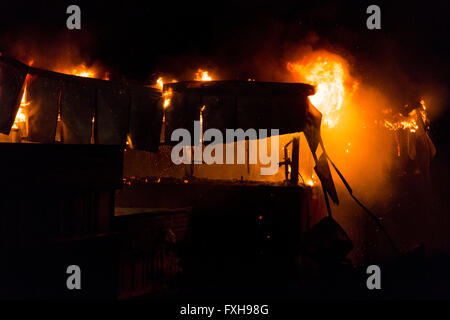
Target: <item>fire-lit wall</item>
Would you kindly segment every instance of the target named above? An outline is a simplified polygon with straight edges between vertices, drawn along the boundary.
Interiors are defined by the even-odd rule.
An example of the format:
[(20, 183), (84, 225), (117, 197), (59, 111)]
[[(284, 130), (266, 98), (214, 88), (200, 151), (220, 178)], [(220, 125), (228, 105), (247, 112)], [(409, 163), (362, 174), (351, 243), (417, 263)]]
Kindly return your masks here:
[[(172, 178), (183, 178), (187, 176), (192, 176), (196, 178), (216, 180), (232, 180), (255, 181), (263, 181), (275, 183), (283, 183), (286, 179), (285, 170), (285, 166), (280, 166), (274, 175), (261, 175), (261, 167), (266, 167), (269, 165), (262, 165), (258, 160), (258, 164), (249, 164), (249, 142), (242, 143), (245, 154), (245, 164), (191, 164), (187, 164), (175, 165), (171, 159), (171, 152), (172, 148), (169, 146), (161, 146), (158, 153), (152, 153), (143, 151), (126, 149), (124, 161), (124, 176), (141, 178), (143, 177)], [(313, 171), (314, 163), (309, 147), (303, 134), (299, 132), (300, 141), (300, 145), (299, 149), (300, 153), (299, 161), (300, 173), (299, 181), (309, 186), (315, 185), (319, 182)], [(285, 161), (284, 154), (284, 147), (294, 138), (294, 134), (288, 134), (271, 138), (267, 138), (268, 153), (271, 154), (271, 139), (279, 139), (278, 158), (279, 162)], [(292, 143), (286, 147), (288, 154), (288, 158), (292, 159)], [(235, 163), (237, 156), (237, 143), (234, 143), (234, 149)], [(226, 145), (222, 145), (224, 150), (224, 159), (226, 152)]]

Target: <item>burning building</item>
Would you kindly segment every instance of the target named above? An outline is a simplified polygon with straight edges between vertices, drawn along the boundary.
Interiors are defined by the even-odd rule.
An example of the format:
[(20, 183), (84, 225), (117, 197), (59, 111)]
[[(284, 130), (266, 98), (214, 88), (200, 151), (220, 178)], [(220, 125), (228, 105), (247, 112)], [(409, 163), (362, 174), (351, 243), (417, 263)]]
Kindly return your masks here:
[[(353, 73), (357, 67), (335, 51), (308, 47), (274, 62), (266, 51), (261, 53), (263, 60), (248, 58), (247, 62), (265, 70), (256, 75), (245, 71), (246, 65), (224, 64), (225, 73), (198, 62), (185, 73), (155, 73), (144, 82), (116, 76), (85, 63), (40, 63), (39, 58), (16, 60), (0, 55), (0, 140), (5, 156), (2, 161), (4, 173), (0, 246), (6, 261), (0, 266), (0, 297), (118, 298), (123, 299), (141, 296), (214, 294), (277, 291), (292, 293), (319, 291), (331, 283), (338, 287), (345, 284), (352, 293), (360, 294), (359, 282), (365, 283), (360, 270), (369, 263), (383, 263), (404, 257), (414, 244), (425, 242), (427, 236), (410, 217), (411, 212), (429, 210), (430, 167), (437, 150), (432, 140), (429, 99), (418, 94), (405, 103), (399, 104), (368, 85), (363, 72)], [(81, 294), (66, 290), (66, 269), (72, 265), (78, 266), (87, 274)], [(42, 261), (38, 268), (42, 281), (27, 274), (26, 261), (31, 259)], [(181, 128), (190, 138), (183, 146), (173, 139)], [(406, 257), (421, 260), (423, 252), (420, 246)], [(227, 137), (229, 130), (243, 132), (229, 140), (210, 137)], [(428, 221), (417, 213), (413, 218)], [(177, 154), (179, 161), (173, 161), (174, 149)]]
[[(57, 155), (64, 150), (79, 150), (81, 167), (75, 164), (80, 171), (92, 161), (103, 161), (104, 173), (94, 174), (86, 185), (79, 185), (88, 195), (71, 198), (62, 193), (60, 206), (67, 206), (66, 201), (85, 203), (87, 197), (93, 201), (88, 220), (75, 211), (71, 221), (79, 226), (70, 232), (63, 228), (67, 216), (52, 206), (46, 209), (40, 228), (46, 228), (51, 215), (57, 231), (43, 237), (42, 244), (58, 242), (63, 238), (70, 243), (85, 238), (95, 243), (97, 237), (106, 237), (108, 257), (102, 257), (115, 267), (104, 281), (116, 296), (124, 298), (171, 289), (178, 275), (187, 274), (188, 282), (203, 274), (230, 280), (224, 273), (223, 259), (234, 261), (227, 268), (247, 268), (252, 265), (264, 263), (276, 274), (286, 274), (288, 278), (273, 278), (287, 284), (292, 277), (305, 277), (298, 269), (309, 242), (308, 230), (328, 214), (330, 220), (322, 220), (318, 225), (337, 230), (342, 238), (340, 259), (344, 259), (353, 246), (344, 231), (332, 218), (332, 204), (340, 204), (330, 168), (331, 164), (349, 192), (379, 227), (383, 228), (379, 219), (355, 198), (348, 183), (327, 154), (320, 130), (321, 123), (332, 129), (337, 125), (348, 94), (358, 86), (357, 82), (345, 83), (345, 65), (333, 56), (324, 54), (296, 63), (288, 63), (287, 69), (315, 86), (299, 83), (279, 83), (248, 81), (214, 81), (207, 71), (199, 69), (193, 81), (163, 83), (161, 76), (152, 87), (92, 78), (94, 72), (71, 70), (76, 76), (38, 69), (1, 56), (2, 80), (3, 132), (5, 141), (24, 143), (13, 146), (21, 153), (37, 152), (41, 149)], [(174, 142), (168, 139), (179, 127), (187, 131), (192, 139), (182, 147), (182, 152), (194, 159), (197, 152), (214, 145), (214, 152), (228, 159), (227, 152), (232, 151), (232, 162), (224, 164), (223, 160), (205, 163), (202, 159), (174, 164), (171, 158)], [(430, 156), (436, 151), (426, 131), (427, 121), (423, 100), (420, 108), (410, 111), (406, 120), (384, 120), (384, 126), (391, 131), (405, 129), (414, 134), (420, 127), (429, 144)], [(203, 134), (210, 129), (226, 134), (233, 128), (244, 131), (244, 137), (237, 141), (204, 141)], [(275, 174), (263, 175), (262, 146), (278, 159)], [(277, 128), (276, 136), (261, 137), (246, 135), (254, 129)], [(250, 269), (239, 273), (255, 282), (267, 270), (263, 268), (260, 272)], [(43, 184), (53, 187), (66, 185), (59, 181), (44, 180)], [(86, 186), (106, 182), (101, 193), (94, 187)], [(26, 241), (13, 244), (24, 250), (29, 249)], [(353, 142), (348, 142), (343, 153), (349, 153)], [(391, 237), (386, 233), (389, 243), (398, 251)], [(408, 153), (411, 157), (411, 142), (408, 138)], [(110, 240), (113, 233), (119, 233), (118, 239)], [(179, 247), (185, 248), (184, 256), (179, 253)], [(196, 132), (195, 122), (199, 124), (200, 132)], [(401, 143), (396, 133), (398, 151)], [(20, 234), (25, 227), (19, 224)], [(208, 245), (201, 244), (208, 238)]]

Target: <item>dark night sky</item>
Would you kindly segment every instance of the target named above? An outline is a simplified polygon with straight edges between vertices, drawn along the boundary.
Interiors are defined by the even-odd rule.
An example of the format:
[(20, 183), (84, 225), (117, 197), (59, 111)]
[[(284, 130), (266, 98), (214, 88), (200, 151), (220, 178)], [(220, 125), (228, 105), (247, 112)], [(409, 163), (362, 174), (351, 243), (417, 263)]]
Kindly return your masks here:
[[(412, 1), (378, 2), (382, 11), (382, 31), (368, 31), (365, 26), (367, 5), (374, 2), (353, 4), (349, 1), (163, 1), (158, 2), (150, 1), (141, 2), (125, 1), (121, 4), (107, 1), (3, 1), (0, 7), (0, 48), (7, 54), (10, 42), (30, 42), (30, 49), (49, 47), (64, 42), (78, 48), (85, 59), (99, 60), (108, 67), (117, 68), (120, 73), (131, 77), (144, 78), (155, 71), (180, 71), (172, 69), (196, 59), (200, 62), (211, 63), (223, 68), (249, 63), (256, 52), (271, 52), (275, 57), (283, 55), (287, 44), (302, 44), (309, 31), (314, 31), (320, 39), (316, 45), (336, 46), (348, 51), (359, 61), (381, 61), (391, 54), (403, 70), (416, 66), (409, 74), (414, 79), (424, 75), (423, 69), (430, 70), (439, 77), (448, 71), (448, 16), (450, 5), (448, 1), (423, 1), (419, 4)], [(67, 4), (78, 3), (82, 10), (82, 31), (68, 31), (65, 26)]]
[[(404, 92), (413, 88), (437, 87), (441, 95), (448, 90), (449, 60), (448, 62), (450, 1), (365, 1), (354, 3), (347, 1), (148, 1), (143, 2), (125, 1), (118, 3), (110, 1), (42, 1), (2, 1), (0, 5), (0, 51), (7, 55), (24, 60), (35, 56), (50, 60), (78, 51), (81, 60), (88, 63), (99, 62), (115, 75), (141, 81), (149, 81), (155, 72), (172, 73), (182, 81), (183, 74), (201, 66), (214, 69), (223, 79), (246, 79), (250, 76), (260, 80), (281, 80), (267, 76), (266, 67), (279, 64), (282, 69), (286, 60), (295, 53), (295, 48), (309, 43), (315, 48), (326, 48), (341, 54), (349, 60), (352, 68), (363, 80), (373, 84), (382, 83), (388, 92)], [(68, 31), (65, 26), (67, 16), (66, 9), (69, 4), (78, 4), (82, 11), (82, 31)], [(382, 14), (382, 30), (368, 30), (366, 26), (366, 7), (371, 4), (379, 4)], [(448, 126), (442, 126), (440, 135), (448, 136)], [(447, 124), (448, 112), (440, 116)], [(448, 110), (448, 102), (442, 103), (441, 108)], [(316, 35), (316, 42), (311, 42), (312, 34)]]

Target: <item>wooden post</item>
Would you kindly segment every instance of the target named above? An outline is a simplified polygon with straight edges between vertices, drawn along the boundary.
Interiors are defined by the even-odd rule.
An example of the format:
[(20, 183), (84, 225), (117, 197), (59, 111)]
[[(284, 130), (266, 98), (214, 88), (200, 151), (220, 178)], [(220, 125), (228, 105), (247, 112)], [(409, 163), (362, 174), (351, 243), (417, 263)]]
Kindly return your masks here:
[(295, 132), (292, 142), (292, 146), (291, 171), (290, 182), (295, 185), (299, 184), (298, 183), (299, 173), (299, 134)]

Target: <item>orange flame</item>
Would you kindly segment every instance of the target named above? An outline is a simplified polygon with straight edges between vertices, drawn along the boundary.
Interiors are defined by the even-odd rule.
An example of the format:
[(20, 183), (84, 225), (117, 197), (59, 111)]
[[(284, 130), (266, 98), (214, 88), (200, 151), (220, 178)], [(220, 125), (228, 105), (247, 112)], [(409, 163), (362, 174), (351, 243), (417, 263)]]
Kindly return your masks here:
[[(163, 96), (164, 99), (163, 106), (165, 110), (169, 106), (171, 102), (171, 98), (173, 93), (172, 89), (170, 88), (165, 91), (162, 90), (164, 90), (164, 81), (163, 77), (159, 77), (157, 80), (155, 85), (153, 86), (156, 88), (162, 91), (163, 91)], [(174, 79), (170, 82), (174, 83), (178, 81), (177, 80)]]
[(89, 68), (83, 63), (79, 65), (74, 67), (70, 67), (56, 68), (56, 72), (82, 77), (93, 78), (100, 78), (104, 80), (109, 80), (109, 73), (105, 72), (103, 76), (100, 75), (100, 71), (93, 67)]
[(96, 76), (96, 72), (91, 68), (87, 68), (85, 64), (84, 64), (79, 65), (79, 66), (71, 68), (67, 68), (58, 70), (58, 72), (83, 77), (95, 78)]
[(198, 81), (212, 81), (212, 77), (207, 73), (209, 72), (201, 69), (198, 69), (198, 71), (195, 75), (195, 80)]
[(19, 129), (20, 124), (26, 122), (26, 116), (24, 112), (24, 109), (20, 107), (16, 115), (16, 117), (12, 127), (12, 129)]
[(311, 102), (323, 115), (324, 124), (331, 128), (335, 127), (339, 119), (339, 112), (343, 104), (346, 92), (344, 84), (345, 76), (345, 70), (343, 65), (338, 58), (330, 54), (322, 54), (311, 58), (307, 58), (295, 63), (288, 62), (288, 70), (294, 73), (303, 81), (316, 86), (316, 91), (315, 95), (309, 97)]
[(311, 187), (312, 187), (318, 184), (317, 176), (313, 173), (311, 177), (312, 178), (307, 179), (305, 182), (305, 184)]
[(15, 120), (13, 124), (12, 129), (18, 129), (22, 126), (20, 125), (26, 123), (26, 116), (24, 107), (28, 106), (29, 104), (26, 97), (27, 90), (26, 79), (25, 81), (24, 90), (21, 101), (20, 106), (16, 115)]
[(165, 110), (170, 105), (173, 92), (171, 87), (169, 89), (163, 92), (164, 101), (163, 105)]
[[(391, 122), (387, 120), (384, 121), (384, 126), (390, 130), (395, 131), (401, 129), (408, 130), (413, 133), (417, 131), (418, 127), (415, 117), (410, 113), (407, 118), (407, 119), (395, 122)], [(415, 110), (414, 113), (415, 115)]]
[(422, 120), (426, 127), (427, 126), (428, 120), (426, 109), (425, 101), (423, 99), (419, 102), (422, 106), (422, 109), (415, 109), (409, 112), (407, 116), (404, 116), (400, 113), (396, 115), (394, 121), (384, 120), (384, 126), (390, 130), (394, 131), (402, 129), (403, 130), (408, 130), (412, 133), (415, 133), (419, 128), (418, 121)]
[[(27, 81), (29, 77), (28, 75), (25, 81), (24, 90), (21, 101), (20, 106), (13, 124), (12, 129), (17, 129), (21, 128), (21, 124), (26, 123), (27, 117), (26, 112), (26, 108), (30, 103), (27, 99)], [(89, 68), (84, 64), (71, 68), (67, 68), (57, 69), (54, 71), (62, 73), (83, 77), (96, 78), (98, 75), (94, 68)], [(105, 80), (109, 80), (109, 74), (106, 72), (103, 78)], [(30, 66), (34, 64), (34, 60), (30, 60), (28, 63)]]
[(163, 79), (164, 78), (160, 77), (157, 79), (156, 86), (156, 87), (162, 91), (163, 89), (164, 84)]

